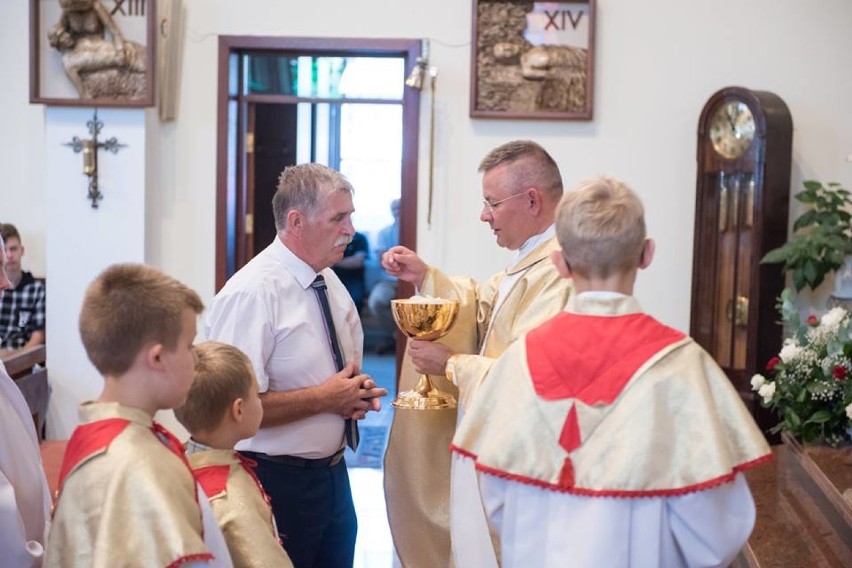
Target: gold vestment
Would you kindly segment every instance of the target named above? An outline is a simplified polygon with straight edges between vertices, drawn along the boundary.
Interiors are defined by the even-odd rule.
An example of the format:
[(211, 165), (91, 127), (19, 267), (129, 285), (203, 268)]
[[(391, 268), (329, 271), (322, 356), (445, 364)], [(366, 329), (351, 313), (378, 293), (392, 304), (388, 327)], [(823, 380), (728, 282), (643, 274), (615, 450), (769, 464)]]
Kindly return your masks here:
[(226, 541), (234, 567), (271, 568), (292, 568), (293, 564), (279, 541), (269, 499), (256, 476), (248, 471), (235, 451), (214, 449), (190, 454), (188, 459), (209, 501)]
[(63, 463), (63, 471), (67, 473), (62, 482), (49, 537), (45, 561), (45, 567), (78, 567), (107, 568), (129, 564), (156, 567), (176, 566), (188, 562), (212, 559), (203, 537), (202, 516), (197, 499), (196, 484), (187, 463), (165, 445), (157, 433), (151, 416), (142, 410), (111, 403), (88, 403), (80, 407), (81, 428), (101, 422), (126, 421), (127, 425), (113, 438), (83, 451), (84, 458), (68, 467)]
[[(655, 497), (687, 494), (734, 480), (735, 474), (772, 458), (766, 441), (728, 378), (708, 354), (689, 337), (681, 335), (648, 356), (636, 359), (638, 368), (624, 372), (623, 352), (605, 351), (634, 327), (620, 327), (618, 316), (641, 315), (638, 303), (632, 296), (609, 300), (578, 296), (570, 299), (563, 321), (575, 314), (594, 316), (607, 328), (589, 325), (585, 351), (559, 346), (567, 333), (557, 333), (578, 325), (559, 326), (556, 318), (539, 329), (551, 326), (543, 338), (537, 329), (512, 345), (492, 370), (475, 401), (467, 410), (453, 441), (453, 450), (474, 459), (480, 472), (558, 491), (593, 497)], [(566, 392), (573, 389), (574, 397), (550, 396), (542, 392), (541, 369), (552, 370)], [(577, 362), (592, 357), (595, 350), (606, 354), (603, 365), (584, 367)], [(674, 331), (656, 322), (661, 335)], [(543, 341), (553, 341), (550, 349), (538, 349)], [(501, 377), (518, 378), (500, 382)], [(595, 374), (585, 377), (591, 368)]]
[[(560, 277), (549, 257), (550, 252), (559, 249), (556, 238), (550, 238), (537, 246), (508, 270), (496, 274), (482, 285), (469, 278), (450, 277), (431, 267), (420, 289), (421, 294), (460, 301), (460, 309), (454, 328), (440, 341), (459, 354), (453, 365), (455, 385), (442, 376), (430, 376), (437, 388), (455, 395), (463, 408), (486, 374), (492, 363), (514, 339), (562, 310), (571, 292), (570, 282)], [(384, 481), (390, 527), (396, 549), (403, 566), (432, 568), (451, 566), (449, 515), (451, 455), (449, 449), (456, 426), (457, 410), (395, 410), (386, 454)], [(418, 377), (407, 354), (403, 361), (399, 384), (399, 391), (412, 389)], [(492, 322), (492, 311), (498, 300), (497, 295), (502, 277), (522, 273), (499, 305)]]

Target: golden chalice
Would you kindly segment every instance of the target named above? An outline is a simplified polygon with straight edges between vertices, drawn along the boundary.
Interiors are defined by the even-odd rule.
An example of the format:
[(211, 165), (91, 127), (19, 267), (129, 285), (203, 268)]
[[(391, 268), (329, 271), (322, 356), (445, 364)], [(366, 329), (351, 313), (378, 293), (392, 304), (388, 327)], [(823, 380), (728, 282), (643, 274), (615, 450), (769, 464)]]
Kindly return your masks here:
[[(434, 341), (444, 336), (454, 325), (461, 304), (456, 300), (425, 300), (409, 299), (407, 300), (392, 300), (391, 304), (393, 317), (399, 329), (409, 338), (426, 341)], [(455, 408), (457, 404), (453, 396), (434, 387), (428, 375), (420, 375), (420, 377), (413, 390), (401, 392), (391, 404), (396, 408), (426, 410)]]

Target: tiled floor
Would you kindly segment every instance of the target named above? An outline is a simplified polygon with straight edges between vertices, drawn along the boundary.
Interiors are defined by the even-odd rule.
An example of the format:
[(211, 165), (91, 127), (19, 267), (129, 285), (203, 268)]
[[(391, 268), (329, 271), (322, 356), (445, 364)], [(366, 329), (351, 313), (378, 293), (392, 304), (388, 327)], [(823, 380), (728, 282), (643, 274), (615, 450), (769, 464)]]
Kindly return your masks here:
[(394, 550), (387, 518), (383, 487), (383, 473), (382, 469), (362, 468), (350, 468), (349, 473), (353, 491), (353, 496), (359, 524), (356, 544), (354, 568), (391, 568), (394, 564)]
[[(359, 449), (358, 455), (352, 456), (348, 451), (346, 459), (350, 464), (349, 473), (359, 525), (355, 554), (354, 568), (389, 568), (400, 565), (394, 558), (394, 550), (387, 518), (381, 464), (393, 413), (390, 403), (394, 396), (395, 374), (395, 360), (392, 354), (381, 356), (367, 354), (364, 359), (363, 370), (372, 376), (379, 386), (388, 389), (389, 395), (382, 400), (382, 410), (378, 413), (368, 415), (362, 423), (362, 432), (372, 431), (375, 436), (382, 431), (384, 444), (373, 443)], [(379, 467), (357, 467), (358, 464), (368, 464)], [(367, 438), (362, 435), (362, 446)], [(370, 455), (362, 455), (367, 451)]]

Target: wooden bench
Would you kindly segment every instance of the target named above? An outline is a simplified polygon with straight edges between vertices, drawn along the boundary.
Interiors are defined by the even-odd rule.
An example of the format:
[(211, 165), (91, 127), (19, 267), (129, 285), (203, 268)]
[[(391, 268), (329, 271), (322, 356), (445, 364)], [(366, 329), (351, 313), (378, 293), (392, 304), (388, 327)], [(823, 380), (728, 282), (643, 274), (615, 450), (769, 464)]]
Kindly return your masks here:
[(832, 448), (821, 446), (803, 446), (784, 433), (781, 444), (773, 447), (774, 461), (749, 470), (746, 475), (754, 497), (757, 513), (756, 525), (745, 549), (732, 565), (736, 568), (819, 567), (834, 567), (843, 568), (852, 566), (852, 447)]
[[(0, 357), (7, 372), (21, 391), (33, 417), (34, 422), (39, 438), (43, 440), (43, 427), (50, 392), (47, 375), (47, 370), (43, 368), (46, 361), (46, 350), (44, 345), (34, 347), (10, 350), (11, 349), (0, 349)], [(34, 365), (41, 365), (42, 367), (33, 372)]]

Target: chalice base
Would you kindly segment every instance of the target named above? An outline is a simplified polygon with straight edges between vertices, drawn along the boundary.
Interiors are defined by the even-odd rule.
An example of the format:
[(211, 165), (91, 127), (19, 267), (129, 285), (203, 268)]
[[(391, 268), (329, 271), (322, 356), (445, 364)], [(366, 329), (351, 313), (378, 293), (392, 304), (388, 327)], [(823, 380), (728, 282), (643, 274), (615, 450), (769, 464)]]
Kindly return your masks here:
[(420, 379), (414, 389), (399, 393), (395, 400), (391, 403), (393, 407), (402, 409), (425, 410), (452, 409), (457, 407), (457, 400), (450, 394), (436, 389), (432, 384), (427, 375), (421, 375)]

